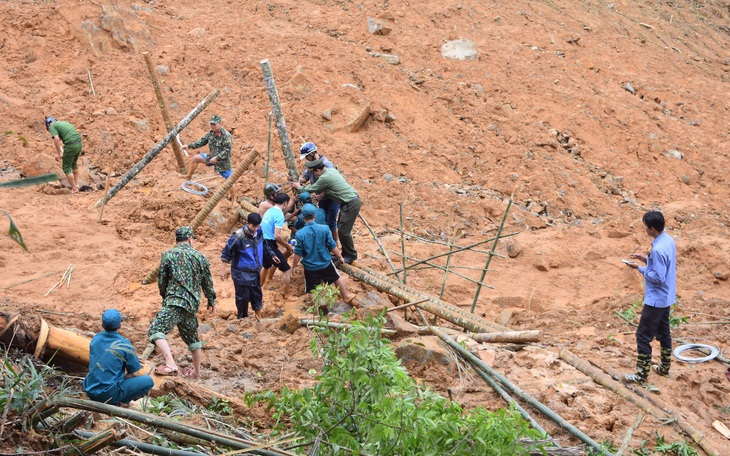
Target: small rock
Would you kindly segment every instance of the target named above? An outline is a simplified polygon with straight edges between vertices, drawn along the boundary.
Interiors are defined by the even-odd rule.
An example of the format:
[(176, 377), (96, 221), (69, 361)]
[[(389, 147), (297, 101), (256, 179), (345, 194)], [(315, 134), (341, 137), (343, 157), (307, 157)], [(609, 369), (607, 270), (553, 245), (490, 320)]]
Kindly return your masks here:
[(721, 272), (717, 271), (719, 272), (714, 272), (713, 274), (716, 279), (723, 281), (727, 281), (730, 275), (726, 272)]
[(198, 331), (200, 334), (204, 334), (209, 332), (212, 328), (211, 325), (207, 324), (201, 324), (198, 329)]
[(388, 63), (394, 65), (399, 65), (400, 61), (398, 56), (394, 54), (390, 54), (372, 53), (371, 56), (378, 58), (383, 58)]
[(397, 179), (397, 182), (402, 183), (408, 183), (408, 179), (405, 177), (401, 177)]
[(385, 117), (385, 122), (387, 123), (391, 123), (396, 121), (397, 119), (394, 115), (388, 112)]
[(330, 120), (332, 119), (332, 111), (329, 109), (326, 110), (321, 113), (323, 114), (321, 114), (324, 119), (329, 121)]
[(389, 182), (393, 181), (395, 178), (395, 176), (393, 174), (387, 173), (382, 176), (384, 180), (388, 181)]
[(535, 265), (536, 269), (537, 269), (540, 271), (544, 272), (548, 271), (548, 267), (543, 263), (539, 263)]
[(156, 67), (158, 74), (163, 75), (168, 74), (170, 71), (169, 67), (164, 65), (160, 65)]
[(381, 109), (371, 113), (373, 120), (381, 122), (385, 122), (387, 114), (388, 113), (386, 109)]
[(143, 133), (144, 132), (148, 131), (149, 128), (148, 123), (146, 119), (130, 119), (130, 121), (133, 125), (136, 130)]
[(388, 27), (384, 24), (374, 19), (369, 17), (368, 19), (368, 29), (369, 33), (376, 35), (388, 35), (392, 29)]
[(440, 50), (442, 56), (446, 58), (457, 60), (473, 60), (477, 58), (477, 49), (475, 43), (470, 40), (461, 39), (457, 40), (449, 41), (443, 44)]
[(503, 242), (504, 247), (505, 246), (507, 253), (510, 258), (516, 258), (522, 251), (522, 246), (517, 240), (513, 239), (509, 239)]
[(691, 182), (691, 178), (690, 176), (685, 174), (685, 175), (682, 176), (682, 182), (685, 184), (689, 185)]
[(571, 44), (577, 44), (580, 39), (580, 35), (576, 33), (570, 35), (565, 38), (565, 41)]
[(626, 82), (625, 89), (633, 95), (635, 95), (635, 90), (631, 84)]
[(241, 333), (241, 337), (244, 339), (251, 339), (252, 337), (252, 333), (248, 331)]
[(678, 150), (670, 149), (666, 150), (663, 154), (666, 158), (671, 159), (676, 159), (680, 160), (682, 159), (682, 155)]

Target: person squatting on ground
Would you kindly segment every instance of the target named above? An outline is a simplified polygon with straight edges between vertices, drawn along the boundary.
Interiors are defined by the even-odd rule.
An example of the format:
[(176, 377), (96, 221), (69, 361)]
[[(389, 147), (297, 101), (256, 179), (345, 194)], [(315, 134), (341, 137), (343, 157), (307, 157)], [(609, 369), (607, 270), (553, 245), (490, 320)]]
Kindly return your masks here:
[(117, 309), (107, 309), (102, 316), (102, 326), (104, 331), (97, 333), (90, 342), (90, 355), (89, 372), (83, 382), (83, 387), (87, 395), (91, 400), (112, 405), (127, 404), (144, 396), (154, 385), (152, 378), (147, 374), (142, 372), (142, 367), (131, 342), (122, 336), (118, 331), (122, 321), (122, 314)]
[[(348, 293), (343, 280), (332, 262), (333, 255), (339, 262), (344, 262), (340, 251), (332, 236), (331, 232), (327, 226), (315, 223), (316, 207), (311, 204), (305, 204), (302, 208), (301, 212), (306, 225), (296, 233), (296, 244), (294, 248), (294, 256), (292, 268), (296, 268), (301, 261), (304, 269), (305, 285), (305, 292), (309, 293), (321, 283), (333, 284), (339, 288), (342, 299), (349, 304), (355, 297)], [(321, 310), (326, 315), (330, 310), (325, 308)]]
[(274, 264), (278, 264), (280, 260), (264, 241), (262, 231), (260, 227), (262, 218), (256, 213), (250, 213), (247, 217), (247, 223), (231, 235), (223, 249), (221, 255), (222, 266), (221, 273), (221, 279), (225, 281), (230, 274), (233, 281), (235, 290), (235, 301), (237, 309), (237, 319), (248, 317), (249, 301), (257, 318), (261, 319), (261, 310), (263, 306), (263, 296), (260, 277), (264, 258), (268, 256)]
[(77, 131), (69, 122), (63, 121), (59, 121), (55, 118), (50, 116), (45, 118), (45, 125), (53, 140), (57, 152), (55, 156), (56, 160), (61, 161), (63, 171), (67, 178), (71, 187), (71, 193), (75, 193), (79, 192), (78, 181), (78, 159), (82, 151), (82, 142), (80, 134)]
[[(265, 256), (263, 262), (263, 269), (261, 272), (261, 286), (263, 287), (273, 276), (277, 268), (282, 271), (283, 275), (282, 280), (284, 284), (283, 296), (287, 297), (289, 293), (289, 285), (291, 281), (291, 268), (287, 261), (289, 256), (293, 253), (293, 247), (284, 239), (282, 230), (285, 223), (285, 218), (283, 209), (289, 205), (290, 198), (287, 194), (279, 193), (274, 198), (274, 206), (266, 211), (262, 219), (261, 226), (265, 242), (274, 253), (279, 260), (279, 263), (275, 263), (269, 258)], [(285, 254), (280, 251), (279, 245), (285, 246)]]
[(652, 349), (650, 344), (655, 337), (661, 343), (660, 364), (654, 366), (654, 371), (661, 376), (668, 376), (672, 358), (672, 342), (669, 321), (672, 306), (676, 299), (676, 248), (674, 239), (664, 231), (665, 221), (661, 212), (649, 211), (642, 216), (646, 234), (653, 239), (649, 256), (633, 252), (631, 257), (645, 263), (646, 267), (632, 262), (626, 264), (632, 268), (637, 269), (645, 278), (644, 304), (636, 334), (638, 356), (636, 373), (623, 375), (625, 381), (646, 384), (650, 370)]
[(185, 368), (183, 375), (199, 378), (202, 355), (202, 344), (199, 339), (197, 315), (199, 308), (201, 287), (208, 301), (208, 309), (214, 312), (216, 297), (209, 263), (204, 255), (193, 248), (192, 241), (195, 235), (191, 226), (182, 226), (175, 231), (177, 245), (162, 254), (158, 283), (160, 293), (163, 298), (162, 307), (153, 320), (148, 330), (150, 340), (164, 356), (165, 365), (155, 368), (155, 373), (162, 375), (174, 375), (178, 369), (165, 336), (176, 326), (182, 339), (187, 345), (192, 354), (193, 368)]
[[(324, 192), (316, 195), (312, 198), (314, 202), (317, 202), (319, 207), (324, 210), (326, 217), (326, 223), (330, 228), (335, 242), (339, 243), (339, 236), (337, 226), (337, 220), (340, 208), (340, 205), (332, 200)], [(311, 142), (305, 142), (300, 149), (300, 160), (307, 160), (307, 162), (313, 161), (321, 159), (326, 168), (334, 168), (334, 164), (324, 156), (319, 154), (318, 150), (315, 144)], [(303, 185), (307, 183), (313, 184), (317, 181), (318, 177), (313, 174), (309, 168), (305, 166), (304, 170), (300, 176), (298, 182)]]
[(335, 168), (326, 168), (321, 159), (305, 163), (307, 167), (318, 180), (313, 184), (304, 186), (296, 182), (291, 183), (292, 187), (301, 191), (312, 193), (324, 192), (330, 199), (340, 205), (340, 212), (337, 225), (339, 233), (339, 239), (342, 246), (342, 255), (346, 263), (351, 263), (357, 259), (357, 254), (352, 236), (352, 230), (361, 208), (362, 204), (358, 194), (354, 189)]
[[(189, 170), (186, 179), (190, 181), (196, 168), (199, 163), (204, 163), (208, 166), (213, 166), (215, 172), (219, 173), (224, 179), (228, 179), (232, 173), (231, 159), (232, 151), (232, 135), (222, 127), (220, 115), (213, 115), (210, 119), (210, 131), (200, 139), (187, 145), (183, 145), (181, 149), (196, 149), (208, 145), (209, 147), (209, 154), (197, 154), (193, 156)], [(232, 202), (235, 202), (235, 196), (234, 189), (232, 186), (230, 194)]]

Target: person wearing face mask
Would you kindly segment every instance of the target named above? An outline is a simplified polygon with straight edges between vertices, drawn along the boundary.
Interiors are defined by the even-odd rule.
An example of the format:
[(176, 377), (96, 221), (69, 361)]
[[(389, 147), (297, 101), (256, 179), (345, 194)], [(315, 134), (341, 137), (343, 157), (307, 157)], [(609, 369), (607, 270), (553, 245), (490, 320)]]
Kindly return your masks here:
[(263, 307), (263, 296), (260, 279), (260, 273), (265, 255), (269, 257), (274, 264), (278, 264), (280, 260), (270, 247), (264, 242), (262, 230), (260, 228), (262, 217), (257, 213), (250, 213), (247, 217), (247, 223), (231, 235), (223, 249), (221, 255), (222, 267), (220, 275), (221, 279), (226, 280), (230, 275), (233, 281), (235, 290), (235, 298), (238, 319), (248, 318), (249, 302), (257, 318), (261, 319), (261, 311)]

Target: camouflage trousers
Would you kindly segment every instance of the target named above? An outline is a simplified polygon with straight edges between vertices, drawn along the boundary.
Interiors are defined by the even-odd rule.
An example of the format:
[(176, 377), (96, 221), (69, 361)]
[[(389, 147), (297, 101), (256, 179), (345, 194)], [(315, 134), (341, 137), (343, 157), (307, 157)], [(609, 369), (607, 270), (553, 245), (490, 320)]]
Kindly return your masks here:
[(148, 330), (148, 335), (152, 343), (160, 339), (166, 339), (166, 335), (170, 333), (176, 325), (182, 339), (191, 351), (202, 348), (202, 344), (198, 336), (198, 323), (196, 315), (192, 314), (180, 307), (176, 306), (165, 305), (157, 314), (153, 320)]

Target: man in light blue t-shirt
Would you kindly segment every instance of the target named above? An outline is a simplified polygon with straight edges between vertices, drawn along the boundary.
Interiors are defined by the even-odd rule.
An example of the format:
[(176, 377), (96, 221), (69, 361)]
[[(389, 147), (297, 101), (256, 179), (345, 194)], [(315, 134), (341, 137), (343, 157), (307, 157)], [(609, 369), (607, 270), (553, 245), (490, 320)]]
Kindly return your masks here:
[[(271, 249), (279, 260), (279, 264), (274, 264), (271, 258), (265, 257), (263, 263), (263, 268), (261, 272), (261, 286), (263, 287), (268, 280), (272, 278), (277, 268), (284, 273), (282, 280), (285, 286), (283, 293), (286, 298), (289, 292), (289, 286), (291, 279), (291, 268), (288, 262), (288, 258), (293, 254), (293, 246), (286, 241), (283, 236), (282, 230), (286, 222), (283, 210), (288, 204), (290, 197), (284, 193), (277, 193), (274, 198), (274, 206), (266, 211), (262, 219), (261, 226), (265, 242)], [(285, 253), (280, 252), (279, 245), (285, 246)]]

